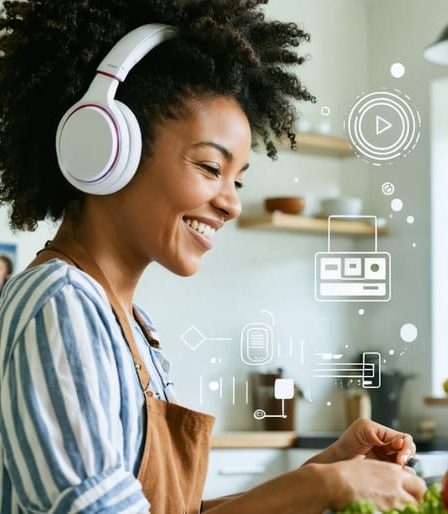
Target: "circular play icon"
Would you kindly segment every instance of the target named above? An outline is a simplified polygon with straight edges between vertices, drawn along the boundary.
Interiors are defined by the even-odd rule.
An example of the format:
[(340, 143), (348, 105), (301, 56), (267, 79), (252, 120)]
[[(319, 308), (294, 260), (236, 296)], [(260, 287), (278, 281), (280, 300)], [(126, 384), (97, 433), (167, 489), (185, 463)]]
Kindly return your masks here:
[(421, 119), (418, 111), (409, 97), (397, 90), (381, 90), (362, 95), (356, 99), (344, 124), (347, 135), (358, 156), (375, 165), (379, 166), (385, 163), (391, 164), (409, 154), (416, 146), (420, 138)]

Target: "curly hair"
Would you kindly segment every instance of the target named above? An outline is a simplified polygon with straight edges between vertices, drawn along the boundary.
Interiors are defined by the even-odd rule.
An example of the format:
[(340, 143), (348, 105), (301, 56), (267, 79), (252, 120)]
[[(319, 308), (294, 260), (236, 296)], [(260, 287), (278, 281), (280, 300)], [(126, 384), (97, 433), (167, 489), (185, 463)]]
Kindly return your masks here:
[(247, 116), (254, 136), (263, 141), (269, 157), (275, 159), (277, 152), (273, 140), (288, 137), (291, 147), (295, 148), (294, 124), (297, 114), (293, 100), (316, 101), (297, 77), (287, 69), (290, 64), (302, 64), (306, 58), (298, 55), (296, 49), (302, 41), (309, 41), (310, 35), (295, 24), (267, 20), (261, 6), (269, 0), (31, 0), (26, 1), (5, 1), (0, 18), (0, 203), (10, 203), (10, 225), (13, 230), (35, 230), (39, 221), (48, 217), (55, 221), (61, 219), (73, 205), (82, 206), (84, 195), (66, 182), (59, 170), (54, 141), (57, 125), (63, 113), (81, 97), (89, 85), (102, 58), (119, 39), (134, 28), (146, 23), (164, 23), (178, 27), (179, 37), (156, 47), (132, 70), (127, 79), (119, 88), (116, 97), (132, 109), (141, 127), (145, 153), (149, 156), (155, 126), (166, 118), (176, 118), (186, 112), (188, 98), (222, 94), (235, 98)]

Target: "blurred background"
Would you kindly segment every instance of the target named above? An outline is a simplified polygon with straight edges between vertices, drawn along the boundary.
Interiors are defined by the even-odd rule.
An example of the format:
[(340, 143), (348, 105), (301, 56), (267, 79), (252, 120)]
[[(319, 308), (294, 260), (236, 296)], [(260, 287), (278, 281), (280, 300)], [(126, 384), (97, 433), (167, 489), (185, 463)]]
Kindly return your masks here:
[[(155, 264), (148, 267), (137, 291), (136, 302), (147, 309), (159, 329), (180, 402), (217, 416), (215, 434), (225, 436), (238, 431), (289, 430), (301, 437), (330, 437), (343, 431), (353, 416), (369, 416), (410, 432), (421, 441), (442, 441), (440, 449), (448, 450), (448, 398), (442, 386), (448, 376), (448, 274), (446, 267), (448, 248), (447, 214), (448, 171), (448, 49), (445, 64), (437, 64), (424, 57), (425, 50), (436, 42), (448, 22), (448, 6), (445, 0), (271, 0), (266, 9), (267, 16), (300, 23), (311, 35), (311, 41), (300, 50), (310, 58), (299, 70), (300, 78), (318, 100), (317, 104), (297, 105), (302, 115), (297, 127), (299, 151), (280, 149), (277, 162), (270, 161), (261, 150), (254, 149), (242, 194), (243, 217), (216, 236), (214, 250), (205, 256), (198, 275), (181, 279)], [(317, 301), (315, 297), (315, 253), (327, 251), (327, 214), (375, 215), (379, 221), (378, 251), (390, 253), (390, 301)], [(402, 148), (397, 157), (381, 162), (365, 155), (349, 137), (350, 119), (360, 122), (362, 98), (372, 93), (397, 94), (400, 105), (408, 105), (414, 116), (409, 145)], [(15, 258), (15, 271), (23, 269), (56, 228), (45, 222), (32, 234), (9, 232), (6, 208), (0, 209), (0, 244)], [(372, 252), (374, 248), (374, 226), (363, 219), (361, 225), (340, 224), (330, 242), (336, 252)], [(403, 120), (378, 100), (371, 115), (371, 130), (365, 127), (368, 141), (381, 146)], [(303, 197), (302, 213), (283, 216), (265, 213), (266, 197)], [(287, 418), (256, 419), (254, 412), (258, 407), (268, 414), (281, 414), (283, 393)], [(364, 382), (367, 366), (382, 383), (374, 389)], [(316, 370), (333, 365), (333, 377), (322, 377)], [(285, 468), (272, 464), (279, 454), (268, 457), (272, 474)], [(428, 57), (440, 59), (444, 46), (443, 41)], [(344, 377), (337, 365), (350, 362), (350, 372)], [(208, 484), (210, 494), (225, 492), (221, 487)], [(240, 439), (232, 446), (250, 447), (247, 439)], [(344, 199), (326, 206), (322, 199)], [(254, 475), (263, 476), (264, 464)], [(369, 358), (379, 354), (373, 365)], [(290, 398), (293, 381), (295, 398)]]

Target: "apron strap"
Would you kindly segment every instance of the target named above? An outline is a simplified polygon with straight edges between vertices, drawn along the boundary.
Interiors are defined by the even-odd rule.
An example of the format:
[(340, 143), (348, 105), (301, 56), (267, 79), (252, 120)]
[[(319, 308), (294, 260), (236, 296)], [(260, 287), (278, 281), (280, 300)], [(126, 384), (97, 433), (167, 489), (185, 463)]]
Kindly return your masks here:
[[(142, 391), (146, 394), (153, 395), (150, 389), (150, 375), (141, 357), (134, 339), (133, 333), (126, 314), (115, 293), (110, 283), (100, 268), (91, 255), (89, 255), (81, 244), (73, 240), (68, 244), (54, 245), (52, 241), (47, 241), (44, 248), (39, 251), (36, 258), (29, 267), (49, 259), (39, 255), (43, 252), (51, 252), (57, 254), (60, 259), (73, 264), (80, 269), (85, 272), (102, 285), (110, 302), (115, 315), (118, 321), (132, 356)], [(152, 336), (136, 309), (133, 309), (134, 315), (144, 331), (145, 335), (149, 336), (148, 340), (149, 344), (156, 341)]]

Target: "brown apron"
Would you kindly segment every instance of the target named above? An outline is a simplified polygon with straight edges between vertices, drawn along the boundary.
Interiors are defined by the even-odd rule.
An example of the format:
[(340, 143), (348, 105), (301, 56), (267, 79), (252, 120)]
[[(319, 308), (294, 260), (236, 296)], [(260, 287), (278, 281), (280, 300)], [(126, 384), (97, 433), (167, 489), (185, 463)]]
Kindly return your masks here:
[[(40, 250), (28, 267), (36, 266), (53, 258), (58, 258), (76, 266), (88, 274), (103, 286), (132, 355), (140, 384), (145, 397), (146, 411), (146, 423), (144, 439), (144, 450), (137, 477), (142, 485), (144, 495), (150, 503), (151, 514), (197, 514), (201, 507), (201, 499), (207, 471), (211, 432), (214, 421), (213, 416), (198, 412), (155, 398), (150, 388), (150, 376), (139, 354), (127, 316), (120, 304), (107, 279), (99, 267), (79, 242), (73, 242), (55, 245), (48, 240), (44, 249)], [(135, 308), (134, 315), (150, 345), (157, 344)]]

